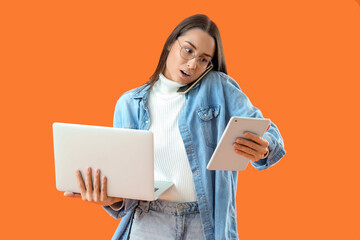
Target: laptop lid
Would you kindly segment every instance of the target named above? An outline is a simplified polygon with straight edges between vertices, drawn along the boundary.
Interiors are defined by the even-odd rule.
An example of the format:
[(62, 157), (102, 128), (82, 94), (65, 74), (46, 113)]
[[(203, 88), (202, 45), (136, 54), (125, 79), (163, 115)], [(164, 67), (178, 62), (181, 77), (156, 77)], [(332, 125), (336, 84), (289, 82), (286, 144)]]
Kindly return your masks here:
[[(79, 192), (75, 174), (76, 169), (80, 170), (83, 176), (87, 167), (91, 167), (93, 170), (100, 169), (102, 176), (106, 176), (108, 180), (108, 195), (125, 198), (145, 200), (155, 200), (154, 173), (154, 166), (153, 133), (145, 130), (126, 129), (85, 125), (62, 123), (53, 123), (53, 133), (55, 164), (56, 186), (59, 191)], [(162, 193), (165, 190), (160, 189)]]

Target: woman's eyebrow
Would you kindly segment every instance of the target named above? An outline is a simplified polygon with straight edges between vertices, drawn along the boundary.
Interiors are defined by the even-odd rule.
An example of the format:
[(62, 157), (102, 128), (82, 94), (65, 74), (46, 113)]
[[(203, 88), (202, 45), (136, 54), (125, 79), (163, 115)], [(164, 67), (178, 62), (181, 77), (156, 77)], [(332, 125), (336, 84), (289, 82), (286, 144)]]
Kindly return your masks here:
[(194, 46), (196, 45), (194, 45), (190, 42), (188, 41), (184, 41), (187, 43), (192, 46), (196, 51), (198, 49)]
[[(184, 41), (187, 43), (192, 46), (196, 51), (197, 49), (195, 46), (195, 45), (188, 41)], [(205, 53), (203, 55), (207, 56), (211, 58), (213, 57), (209, 54)]]

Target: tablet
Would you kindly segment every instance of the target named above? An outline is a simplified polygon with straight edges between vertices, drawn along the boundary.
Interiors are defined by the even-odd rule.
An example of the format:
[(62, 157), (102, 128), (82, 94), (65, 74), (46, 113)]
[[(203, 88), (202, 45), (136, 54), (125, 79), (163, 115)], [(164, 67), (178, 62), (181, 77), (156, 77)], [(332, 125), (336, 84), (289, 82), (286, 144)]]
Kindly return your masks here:
[(236, 154), (234, 149), (233, 144), (238, 137), (244, 137), (244, 132), (251, 132), (261, 136), (267, 131), (269, 127), (271, 122), (269, 119), (259, 118), (235, 117), (232, 117), (228, 123), (224, 132), (209, 162), (207, 166), (207, 170), (220, 170), (241, 171), (245, 170), (250, 160), (247, 158)]

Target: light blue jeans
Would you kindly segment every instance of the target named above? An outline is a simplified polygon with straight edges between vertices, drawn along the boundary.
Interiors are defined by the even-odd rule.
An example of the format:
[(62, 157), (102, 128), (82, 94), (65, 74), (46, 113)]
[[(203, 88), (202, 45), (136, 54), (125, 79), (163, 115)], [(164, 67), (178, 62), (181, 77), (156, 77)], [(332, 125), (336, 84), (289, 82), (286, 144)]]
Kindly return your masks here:
[(200, 240), (205, 239), (197, 202), (193, 202), (179, 203), (160, 200), (150, 202), (146, 201), (140, 201), (139, 205), (136, 209), (133, 220), (130, 233), (130, 240), (142, 240), (146, 239), (167, 240)]

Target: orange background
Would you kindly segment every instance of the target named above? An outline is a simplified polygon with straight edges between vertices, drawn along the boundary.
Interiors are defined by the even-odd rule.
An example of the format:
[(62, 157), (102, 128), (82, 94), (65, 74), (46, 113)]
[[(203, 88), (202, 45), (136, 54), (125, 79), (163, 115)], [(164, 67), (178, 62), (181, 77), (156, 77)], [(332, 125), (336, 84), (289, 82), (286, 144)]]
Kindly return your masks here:
[(1, 135), (1, 205), (1, 239), (110, 239), (120, 221), (112, 218), (98, 206), (75, 199), (68, 199), (55, 189), (52, 126), (54, 121), (111, 126), (115, 103), (122, 93), (145, 82), (155, 69), (164, 42), (172, 30), (182, 19), (196, 13), (205, 13), (216, 22), (221, 31), (229, 73), (239, 84), (255, 105), (277, 124), (285, 140), (286, 156), (273, 168), (260, 172), (250, 167), (239, 175), (237, 202), (239, 236), (243, 240), (278, 239), (360, 239), (360, 170), (359, 131), (360, 29), (360, 2), (353, 0), (314, 0), (292, 1), (287, 0), (227, 1), (41, 1), (14, 1), (0, 2), (0, 23)]

